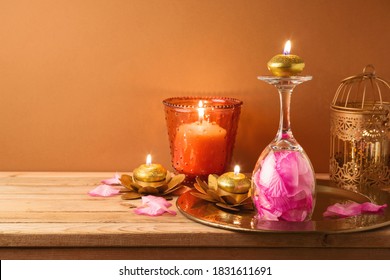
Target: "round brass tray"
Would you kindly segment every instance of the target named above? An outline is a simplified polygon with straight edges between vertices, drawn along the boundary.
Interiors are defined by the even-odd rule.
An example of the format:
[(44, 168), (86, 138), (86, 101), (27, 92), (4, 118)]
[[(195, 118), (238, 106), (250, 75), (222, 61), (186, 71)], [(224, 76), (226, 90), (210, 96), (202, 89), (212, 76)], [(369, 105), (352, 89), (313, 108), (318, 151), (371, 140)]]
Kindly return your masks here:
[[(255, 211), (243, 210), (239, 212), (230, 212), (217, 207), (212, 203), (198, 198), (194, 196), (189, 192), (182, 194), (177, 201), (177, 206), (181, 213), (190, 219), (206, 225), (230, 230), (254, 232), (310, 232), (339, 233), (365, 231), (390, 225), (390, 193), (382, 190), (371, 188), (363, 193), (358, 193), (334, 187), (318, 184), (316, 190), (316, 203), (314, 212), (311, 220), (303, 222), (271, 221), (257, 221), (255, 218)], [(364, 214), (352, 217), (344, 218), (324, 218), (323, 215), (327, 207), (335, 203), (342, 203), (349, 201), (353, 201), (358, 203), (371, 202), (378, 204), (388, 203), (388, 207), (382, 212), (377, 214)]]

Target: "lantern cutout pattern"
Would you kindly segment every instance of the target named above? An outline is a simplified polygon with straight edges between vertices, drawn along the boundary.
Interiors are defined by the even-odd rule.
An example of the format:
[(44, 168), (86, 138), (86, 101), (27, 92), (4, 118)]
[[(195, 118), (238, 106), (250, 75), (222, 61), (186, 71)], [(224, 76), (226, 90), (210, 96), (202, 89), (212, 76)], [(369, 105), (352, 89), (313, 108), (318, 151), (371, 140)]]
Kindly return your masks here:
[(390, 184), (390, 162), (389, 137), (390, 87), (387, 81), (377, 76), (375, 72), (375, 68), (371, 65), (367, 65), (363, 70), (362, 74), (350, 77), (343, 80), (337, 90), (331, 104), (330, 119), (330, 178), (332, 183), (337, 186), (352, 191), (359, 192), (363, 188), (374, 186), (379, 187)]

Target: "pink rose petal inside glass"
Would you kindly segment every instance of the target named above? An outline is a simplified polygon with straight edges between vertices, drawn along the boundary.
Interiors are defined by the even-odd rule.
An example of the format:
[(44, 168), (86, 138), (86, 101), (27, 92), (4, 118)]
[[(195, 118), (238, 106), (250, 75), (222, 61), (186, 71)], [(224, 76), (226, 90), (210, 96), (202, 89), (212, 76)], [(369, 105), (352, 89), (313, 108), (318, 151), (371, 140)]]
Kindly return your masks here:
[(165, 213), (166, 212), (172, 215), (176, 215), (176, 213), (174, 210), (168, 209), (172, 204), (168, 202), (165, 198), (150, 195), (146, 196), (142, 196), (142, 205), (135, 209), (134, 211), (136, 214), (143, 215), (155, 216), (159, 216)]
[(349, 217), (359, 215), (365, 213), (380, 213), (383, 209), (387, 207), (387, 204), (380, 205), (372, 204), (374, 203), (366, 202), (361, 204), (354, 202), (351, 202), (343, 204), (337, 203), (330, 206), (327, 209), (323, 214), (324, 217), (330, 217), (334, 216), (339, 217)]
[(264, 159), (261, 165), (261, 168), (257, 170), (253, 177), (254, 185), (253, 201), (258, 213), (258, 218), (264, 220), (304, 221), (310, 218), (314, 205), (313, 195), (314, 195), (315, 180), (310, 163), (306, 160), (300, 152), (294, 151), (271, 151)]

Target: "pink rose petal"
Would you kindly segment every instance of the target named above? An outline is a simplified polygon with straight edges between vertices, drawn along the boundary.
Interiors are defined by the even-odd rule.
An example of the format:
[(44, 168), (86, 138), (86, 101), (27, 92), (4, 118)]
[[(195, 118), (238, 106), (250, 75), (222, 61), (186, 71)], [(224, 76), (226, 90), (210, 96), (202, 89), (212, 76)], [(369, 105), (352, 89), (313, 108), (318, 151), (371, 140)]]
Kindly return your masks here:
[(147, 196), (143, 196), (142, 199), (142, 205), (135, 209), (134, 212), (137, 214), (142, 215), (157, 216), (161, 215), (166, 212), (167, 212), (172, 215), (176, 215), (176, 212), (167, 208), (173, 205), (165, 199), (166, 198), (149, 195)]
[(280, 214), (278, 213), (276, 214), (271, 211), (268, 210), (264, 208), (260, 208), (258, 211), (258, 215), (257, 217), (263, 220), (272, 221), (278, 221), (279, 219)]
[(284, 183), (282, 179), (277, 171), (276, 166), (276, 159), (274, 155), (275, 154), (271, 154), (265, 158), (262, 169), (258, 176), (258, 183), (261, 188), (263, 192), (265, 192), (267, 196), (277, 197), (286, 195), (287, 193)]
[(386, 208), (387, 206), (387, 204), (379, 205), (373, 203), (367, 202), (366, 202), (361, 205), (362, 209), (362, 212), (378, 212)]
[(107, 185), (100, 185), (88, 192), (89, 195), (94, 196), (98, 196), (107, 197), (119, 194), (119, 189), (117, 189), (111, 186)]
[(262, 167), (254, 174), (253, 179), (255, 184), (254, 195), (254, 203), (257, 210), (259, 218), (265, 220), (278, 220), (280, 219), (290, 221), (303, 221), (311, 214), (313, 207), (313, 190), (315, 182), (310, 163), (299, 152), (291, 151), (275, 151), (268, 154), (262, 163)]
[(290, 190), (295, 189), (298, 185), (299, 181), (298, 180), (298, 168), (297, 153), (285, 152), (275, 152), (276, 164), (276, 170), (279, 174), (282, 180), (286, 186), (289, 186)]
[(363, 213), (377, 213), (381, 211), (383, 209), (387, 207), (387, 204), (379, 205), (374, 204), (369, 202), (367, 202), (360, 204), (355, 202), (351, 202), (349, 203), (343, 204), (337, 203), (328, 207), (326, 211), (323, 214), (324, 217), (338, 216), (343, 217), (349, 217), (359, 215)]
[(102, 184), (111, 185), (121, 185), (120, 176), (117, 172), (114, 176), (114, 177), (107, 179), (102, 180), (101, 182)]
[(277, 209), (282, 213), (295, 207), (295, 205), (294, 201), (285, 196), (280, 196), (282, 197), (267, 197), (269, 202), (271, 202), (272, 208)]
[(287, 221), (304, 221), (308, 214), (306, 210), (304, 209), (291, 209), (291, 210), (284, 212), (281, 218)]

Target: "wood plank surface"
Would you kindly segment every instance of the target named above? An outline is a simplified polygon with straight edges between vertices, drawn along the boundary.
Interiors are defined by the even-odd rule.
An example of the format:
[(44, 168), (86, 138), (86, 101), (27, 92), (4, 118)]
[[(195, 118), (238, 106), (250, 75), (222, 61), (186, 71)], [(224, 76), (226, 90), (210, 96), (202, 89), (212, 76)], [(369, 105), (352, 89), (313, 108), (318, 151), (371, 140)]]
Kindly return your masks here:
[(185, 259), (198, 260), (265, 260), (307, 260), (320, 259), (325, 260), (329, 259), (336, 260), (377, 260), (382, 259), (386, 260), (390, 257), (387, 249), (357, 249), (343, 248), (339, 249), (329, 248), (236, 248), (210, 247), (191, 247), (187, 248), (181, 247), (166, 247), (132, 248), (124, 247), (102, 248), (97, 247), (93, 248), (77, 248), (18, 248), (17, 250), (8, 248), (0, 248), (0, 256), (8, 256), (8, 259), (40, 259), (44, 260), (51, 259), (76, 259), (99, 260), (103, 259), (116, 260), (130, 260), (134, 259), (149, 260), (181, 260)]
[(363, 232), (336, 234), (306, 233), (255, 233), (231, 231), (208, 226), (189, 220), (178, 211), (175, 204), (176, 198), (172, 201), (172, 209), (177, 211), (176, 217), (168, 214), (157, 217), (136, 215), (130, 205), (139, 206), (142, 201), (124, 201), (118, 196), (106, 198), (88, 196), (88, 191), (100, 184), (100, 180), (112, 177), (115, 173), (99, 172), (86, 173), (72, 172), (0, 172), (0, 259), (80, 258), (131, 258), (150, 259), (162, 257), (163, 253), (155, 254), (161, 250), (171, 259), (190, 258), (211, 258), (230, 259), (234, 258), (261, 259), (282, 258), (287, 259), (326, 258), (346, 258), (355, 259), (363, 258), (376, 259), (390, 258), (390, 227)]

